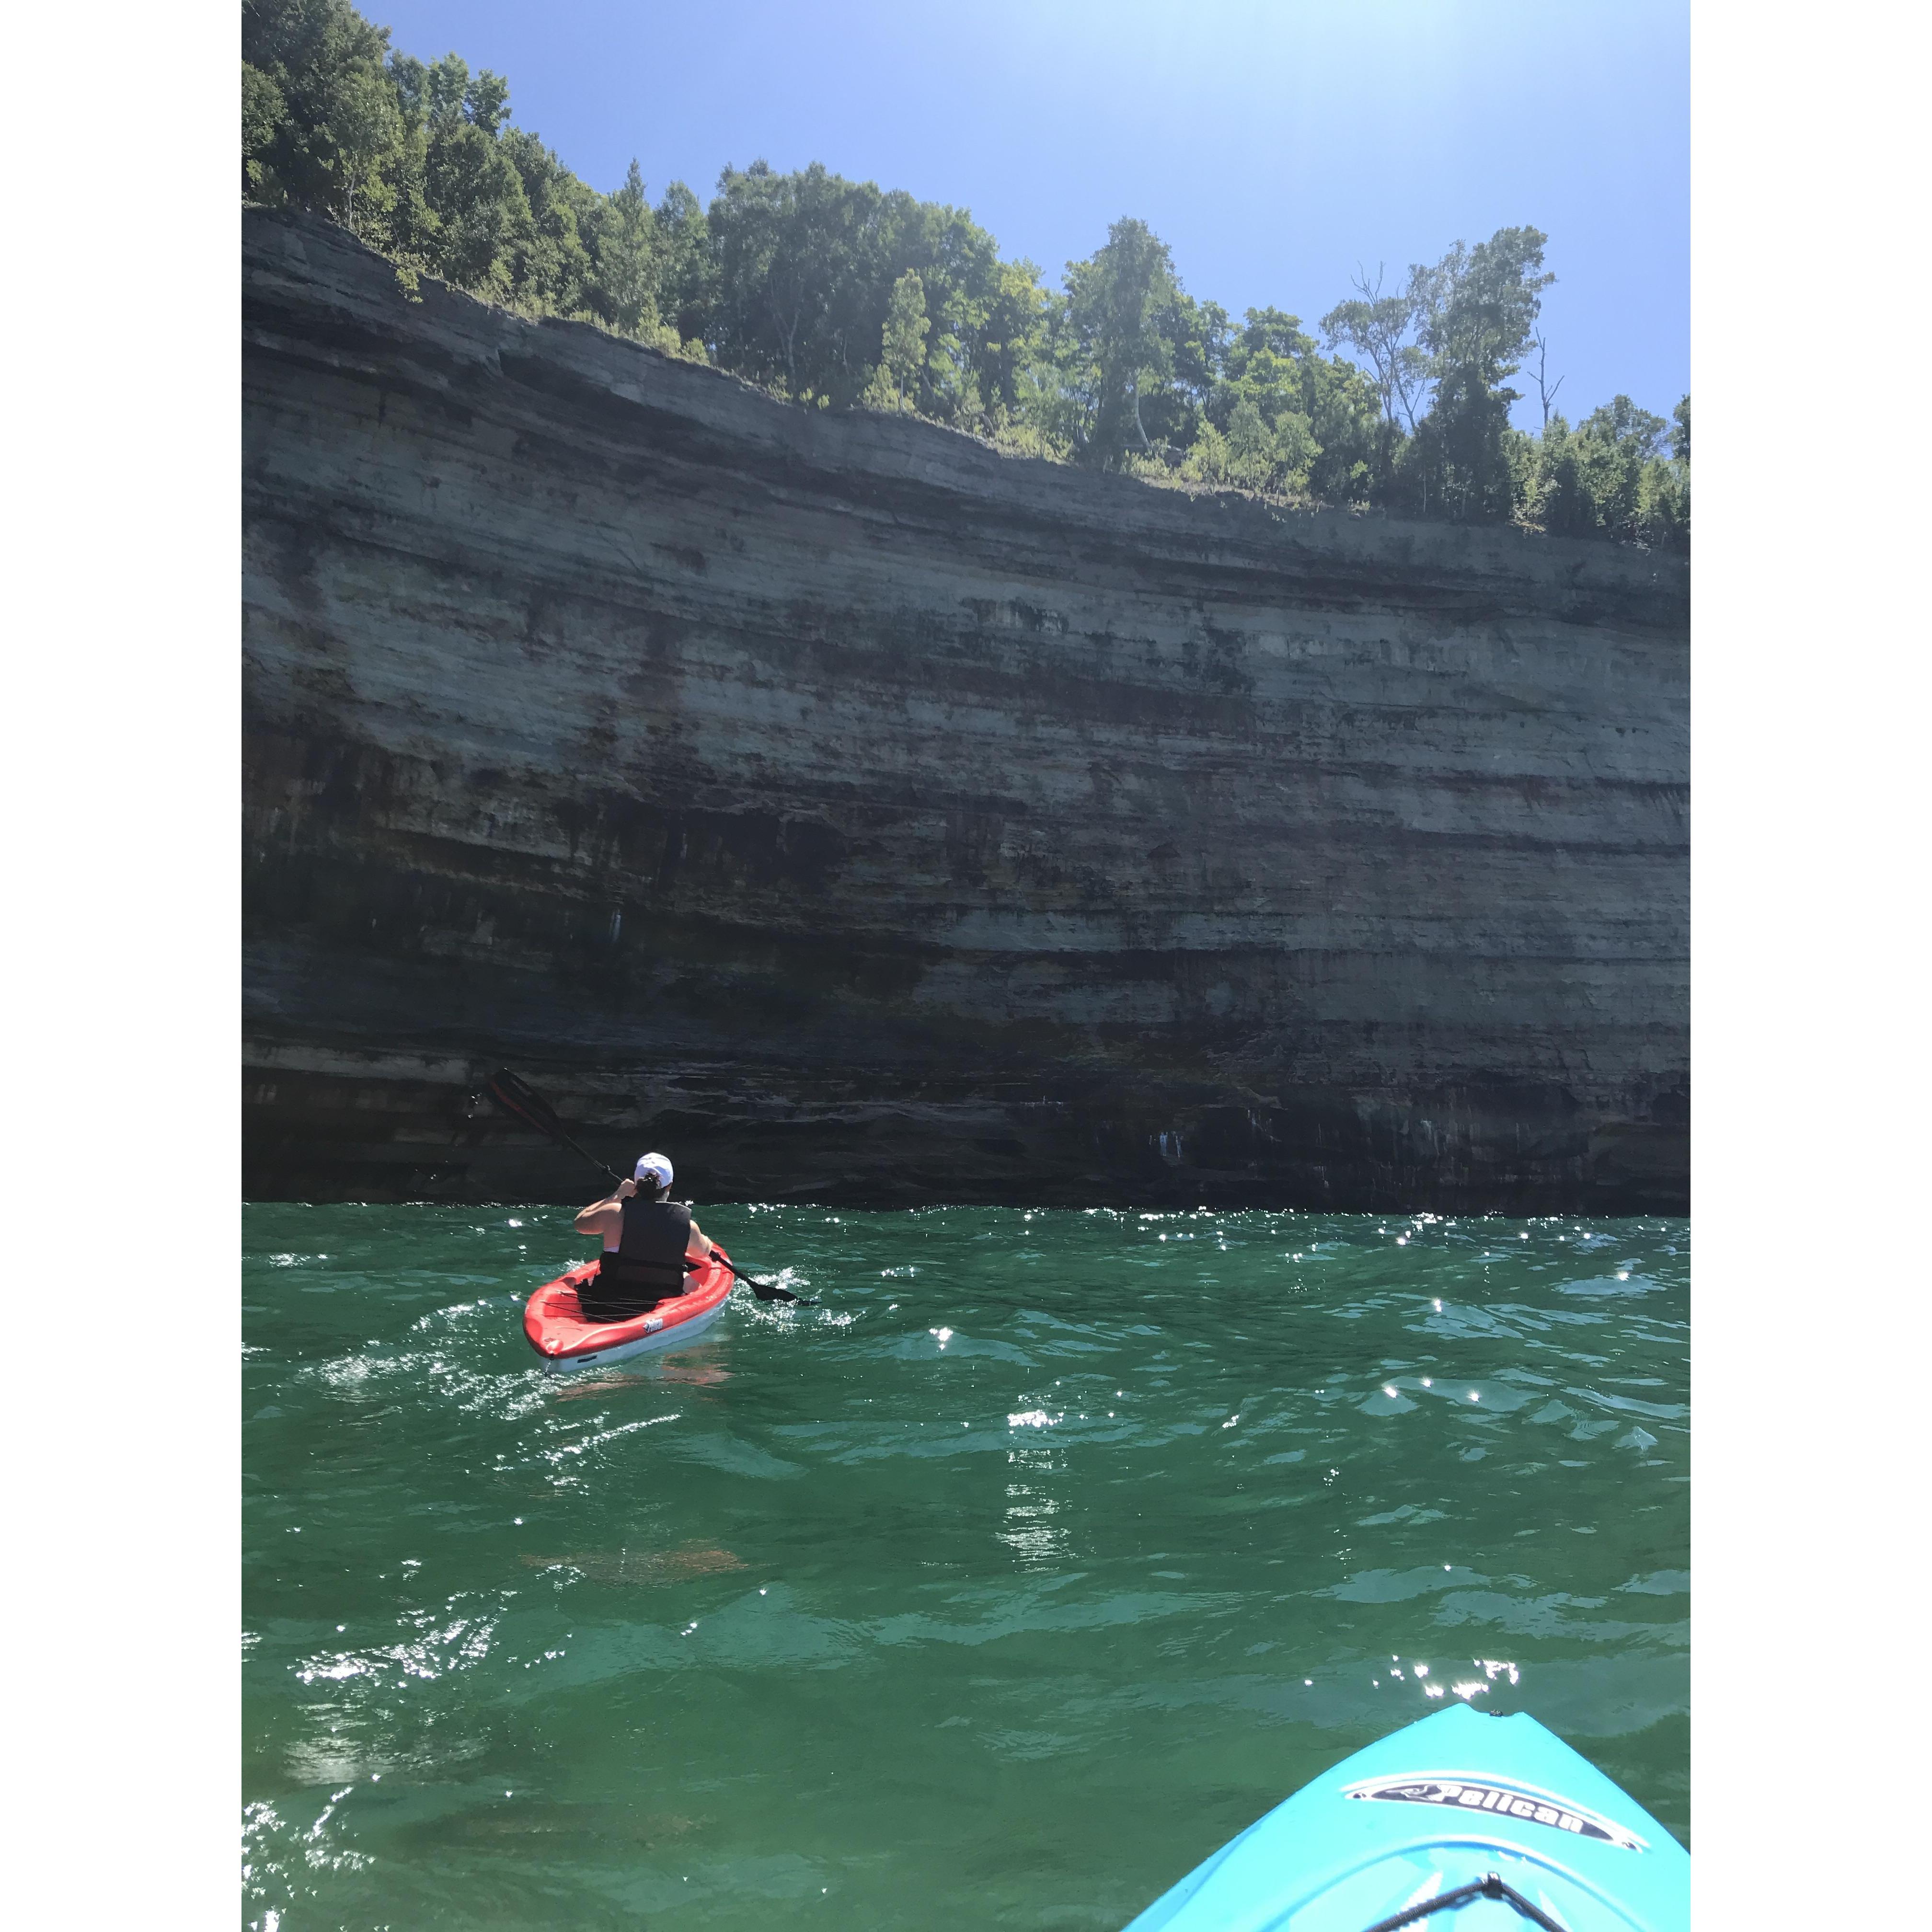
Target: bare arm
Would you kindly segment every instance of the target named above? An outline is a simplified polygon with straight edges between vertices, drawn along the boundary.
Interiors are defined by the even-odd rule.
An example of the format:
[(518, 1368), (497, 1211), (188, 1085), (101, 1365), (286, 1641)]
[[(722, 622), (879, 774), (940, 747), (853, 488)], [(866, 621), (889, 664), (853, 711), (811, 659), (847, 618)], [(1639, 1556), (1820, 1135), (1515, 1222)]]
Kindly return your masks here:
[(580, 1210), (574, 1219), (575, 1232), (583, 1235), (608, 1235), (621, 1228), (622, 1201), (635, 1193), (636, 1184), (634, 1180), (622, 1182), (611, 1195)]
[(710, 1258), (713, 1244), (703, 1233), (694, 1220), (692, 1222), (691, 1232), (686, 1252), (688, 1258), (701, 1261)]

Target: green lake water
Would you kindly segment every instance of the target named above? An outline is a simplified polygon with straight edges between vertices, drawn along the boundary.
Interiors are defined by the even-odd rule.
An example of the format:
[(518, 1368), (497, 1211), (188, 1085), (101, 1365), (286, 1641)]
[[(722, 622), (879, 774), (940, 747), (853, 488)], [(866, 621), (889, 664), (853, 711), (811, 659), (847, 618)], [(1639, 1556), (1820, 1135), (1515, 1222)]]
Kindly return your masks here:
[(700, 1208), (735, 1258), (824, 1298), (810, 1310), (758, 1305), (742, 1289), (710, 1334), (684, 1352), (546, 1380), (520, 1333), (522, 1299), (588, 1249), (559, 1208), (254, 1205), (244, 1219), (244, 1920), (257, 1928), (1118, 1928), (1201, 1858), (1318, 1772), (1450, 1698), (1534, 1713), (1688, 1840), (1688, 1224), (1249, 1214)]

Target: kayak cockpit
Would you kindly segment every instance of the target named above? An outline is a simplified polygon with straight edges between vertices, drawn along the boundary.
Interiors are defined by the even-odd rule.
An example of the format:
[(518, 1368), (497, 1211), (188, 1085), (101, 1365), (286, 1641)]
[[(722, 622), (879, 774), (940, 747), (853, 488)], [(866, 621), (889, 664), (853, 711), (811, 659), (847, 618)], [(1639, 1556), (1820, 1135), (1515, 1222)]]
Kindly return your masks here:
[(593, 1261), (580, 1264), (534, 1291), (526, 1305), (524, 1325), (526, 1340), (548, 1368), (560, 1370), (604, 1364), (692, 1340), (710, 1326), (729, 1296), (734, 1276), (722, 1250), (689, 1276), (685, 1292), (641, 1314), (614, 1322), (592, 1322), (583, 1312), (580, 1291), (596, 1276), (598, 1264)]

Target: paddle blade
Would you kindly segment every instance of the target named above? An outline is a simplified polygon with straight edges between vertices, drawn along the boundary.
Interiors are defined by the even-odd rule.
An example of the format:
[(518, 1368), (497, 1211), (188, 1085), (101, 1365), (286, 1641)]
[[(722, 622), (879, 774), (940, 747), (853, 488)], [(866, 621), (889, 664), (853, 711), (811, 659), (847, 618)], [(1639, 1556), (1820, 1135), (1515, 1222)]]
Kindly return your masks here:
[(563, 1133), (562, 1124), (546, 1100), (511, 1070), (502, 1068), (491, 1076), (483, 1090), (488, 1098), (502, 1111), (550, 1138), (560, 1138)]
[(565, 1128), (556, 1113), (543, 1096), (508, 1069), (501, 1069), (488, 1080), (482, 1091), (501, 1112), (572, 1152), (617, 1184), (622, 1178), (616, 1172), (580, 1146)]
[(747, 1274), (737, 1268), (722, 1250), (713, 1248), (714, 1256), (727, 1267), (738, 1281), (751, 1288), (755, 1298), (763, 1303), (778, 1302), (807, 1306), (820, 1306), (816, 1299), (800, 1296), (794, 1293)]
[(741, 1275), (740, 1278), (752, 1288), (756, 1298), (763, 1302), (778, 1302), (806, 1306), (815, 1306), (820, 1304), (814, 1298), (802, 1297), (784, 1289), (754, 1281)]

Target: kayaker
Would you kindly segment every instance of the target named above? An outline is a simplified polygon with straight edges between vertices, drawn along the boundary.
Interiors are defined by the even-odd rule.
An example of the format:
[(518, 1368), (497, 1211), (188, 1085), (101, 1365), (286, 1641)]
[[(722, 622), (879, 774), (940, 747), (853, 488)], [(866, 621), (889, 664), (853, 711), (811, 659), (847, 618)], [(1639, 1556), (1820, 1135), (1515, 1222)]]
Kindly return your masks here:
[(685, 1260), (702, 1263), (712, 1252), (712, 1244), (695, 1223), (689, 1205), (669, 1201), (673, 1164), (662, 1154), (650, 1153), (637, 1161), (634, 1180), (621, 1183), (613, 1195), (584, 1207), (575, 1217), (574, 1228), (582, 1235), (600, 1234), (604, 1244), (598, 1274), (580, 1288), (579, 1298), (584, 1318), (592, 1322), (628, 1320), (685, 1292)]

